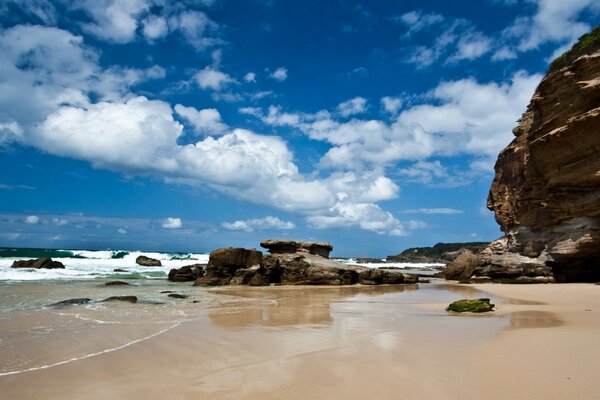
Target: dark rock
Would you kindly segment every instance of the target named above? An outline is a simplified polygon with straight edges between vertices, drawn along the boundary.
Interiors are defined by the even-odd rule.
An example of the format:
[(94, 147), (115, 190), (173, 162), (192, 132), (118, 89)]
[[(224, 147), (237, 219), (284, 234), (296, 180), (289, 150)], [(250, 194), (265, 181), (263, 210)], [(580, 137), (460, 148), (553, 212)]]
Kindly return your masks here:
[(261, 247), (268, 249), (269, 253), (274, 254), (282, 254), (305, 253), (316, 255), (327, 258), (334, 247), (332, 245), (326, 242), (311, 242), (287, 240), (265, 240), (260, 243)]
[(138, 300), (137, 296), (133, 296), (129, 295), (127, 296), (112, 296), (103, 300), (102, 301), (102, 302), (121, 301), (133, 303), (136, 303)]
[(450, 304), (446, 309), (446, 311), (452, 311), (461, 313), (464, 312), (472, 312), (476, 313), (493, 311), (495, 305), (490, 303), (490, 298), (481, 298), (479, 299), (464, 299), (456, 301)]
[(128, 271), (118, 268), (117, 268), (112, 271), (114, 272), (126, 272)]
[(88, 298), (75, 298), (66, 300), (51, 304), (50, 306), (58, 307), (70, 305), (77, 305), (86, 304), (92, 301), (92, 299)]
[(50, 258), (46, 257), (42, 257), (42, 258), (26, 260), (18, 260), (13, 262), (11, 268), (21, 268), (44, 269), (63, 269), (66, 267), (62, 263), (58, 261), (54, 261)]
[(145, 266), (162, 266), (161, 261), (145, 256), (141, 255), (136, 258), (136, 262), (138, 265)]
[(233, 248), (220, 248), (210, 253), (209, 261), (204, 276), (196, 279), (194, 285), (197, 286), (216, 286), (232, 284), (247, 284), (260, 267), (262, 259), (262, 252), (253, 249)]
[(481, 264), (481, 257), (468, 250), (463, 250), (459, 256), (453, 261), (449, 263), (443, 272), (445, 278), (449, 280), (460, 280), (469, 279)]
[(379, 258), (363, 257), (359, 257), (355, 259), (356, 264), (357, 263), (385, 263), (386, 261)]
[(177, 293), (170, 293), (172, 294), (168, 294), (168, 297), (180, 299), (185, 299), (189, 297), (189, 296)]
[(130, 285), (129, 283), (122, 281), (110, 281), (105, 283), (105, 286), (113, 286), (126, 285)]
[(459, 255), (461, 250), (468, 249), (475, 253), (477, 253), (486, 247), (490, 243), (486, 242), (465, 242), (463, 243), (438, 243), (431, 247), (416, 247), (407, 249), (395, 256), (388, 256), (386, 259), (387, 262), (403, 262), (426, 263), (445, 263), (454, 259)]
[(179, 282), (194, 281), (198, 278), (204, 276), (206, 271), (206, 264), (194, 264), (192, 265), (184, 266), (178, 269), (171, 269), (168, 275), (168, 281)]

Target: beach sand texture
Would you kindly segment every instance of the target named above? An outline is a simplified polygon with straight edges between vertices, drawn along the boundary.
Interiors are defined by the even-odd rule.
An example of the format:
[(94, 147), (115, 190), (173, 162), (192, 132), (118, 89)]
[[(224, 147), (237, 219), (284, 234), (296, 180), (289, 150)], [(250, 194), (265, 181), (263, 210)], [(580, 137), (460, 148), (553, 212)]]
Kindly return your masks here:
[[(163, 306), (151, 304), (110, 304), (89, 308), (78, 306), (19, 313), (0, 319), (0, 392), (3, 398), (28, 399), (346, 399), (600, 399), (600, 286), (589, 284), (540, 285), (457, 285), (440, 283), (389, 287), (288, 287), (204, 289), (185, 287), (191, 298)], [(493, 315), (449, 315), (443, 310), (451, 300), (488, 296), (498, 307)], [(3, 288), (3, 293), (21, 290), (36, 296), (53, 290), (33, 283), (19, 287)], [(89, 292), (89, 288), (82, 287), (70, 290), (76, 294)], [(36, 369), (48, 364), (59, 364), (48, 368)], [(10, 374), (27, 368), (31, 371)]]

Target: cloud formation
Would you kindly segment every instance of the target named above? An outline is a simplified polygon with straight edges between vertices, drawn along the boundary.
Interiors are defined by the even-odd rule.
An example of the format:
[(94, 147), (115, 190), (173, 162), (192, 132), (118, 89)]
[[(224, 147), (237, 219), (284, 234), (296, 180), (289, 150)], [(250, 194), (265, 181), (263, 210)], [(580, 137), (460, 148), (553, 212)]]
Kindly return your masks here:
[(233, 222), (225, 222), (221, 224), (225, 229), (232, 230), (239, 230), (247, 232), (252, 232), (256, 230), (278, 229), (279, 230), (290, 230), (295, 228), (295, 224), (289, 221), (285, 221), (273, 216), (268, 216), (266, 217), (257, 219), (241, 220), (237, 220)]

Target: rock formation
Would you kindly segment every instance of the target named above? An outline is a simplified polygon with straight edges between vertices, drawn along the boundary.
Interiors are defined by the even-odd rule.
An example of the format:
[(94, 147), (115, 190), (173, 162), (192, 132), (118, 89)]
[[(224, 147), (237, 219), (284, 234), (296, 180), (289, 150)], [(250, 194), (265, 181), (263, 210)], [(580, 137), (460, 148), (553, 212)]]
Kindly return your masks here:
[(206, 269), (206, 264), (194, 264), (192, 265), (184, 266), (178, 269), (172, 269), (169, 271), (168, 278), (169, 281), (178, 282), (194, 281), (199, 278), (205, 275)]
[(211, 253), (205, 276), (198, 278), (194, 284), (199, 286), (236, 285), (264, 286), (272, 284), (293, 285), (350, 285), (358, 283), (371, 285), (382, 284), (417, 283), (418, 277), (395, 271), (387, 271), (356, 266), (350, 266), (328, 259), (332, 247), (329, 243), (268, 240), (261, 242), (261, 246), (269, 249), (270, 254), (263, 256), (261, 251), (235, 248), (225, 248), (216, 250)]
[(61, 262), (52, 260), (51, 258), (46, 257), (42, 257), (42, 258), (26, 260), (18, 260), (13, 262), (11, 268), (22, 268), (45, 269), (64, 269), (65, 267)]
[(136, 264), (143, 266), (162, 266), (161, 261), (145, 256), (141, 255), (136, 258)]
[[(504, 237), (492, 243), (478, 255), (479, 260), (477, 268), (461, 269), (457, 262), (449, 265), (446, 278), (457, 278), (456, 270), (461, 270), (462, 277), (483, 280), (530, 283), (545, 282), (599, 281), (600, 275), (600, 26), (591, 33), (583, 36), (573, 49), (555, 62), (541, 82), (519, 124), (513, 131), (516, 137), (500, 154), (495, 167), (496, 174), (490, 190), (487, 204), (505, 233)], [(473, 257), (465, 257), (470, 264)]]
[(390, 263), (394, 262), (425, 263), (445, 263), (454, 260), (464, 249), (468, 249), (475, 253), (477, 253), (485, 248), (490, 242), (465, 242), (463, 243), (438, 243), (430, 247), (417, 247), (409, 248), (396, 255), (387, 256), (386, 261)]

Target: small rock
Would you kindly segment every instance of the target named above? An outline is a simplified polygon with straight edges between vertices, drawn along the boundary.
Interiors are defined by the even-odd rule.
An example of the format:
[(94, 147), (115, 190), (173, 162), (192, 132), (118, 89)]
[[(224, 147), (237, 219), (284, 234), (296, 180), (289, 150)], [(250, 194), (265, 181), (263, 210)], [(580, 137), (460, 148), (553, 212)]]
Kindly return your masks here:
[(481, 298), (479, 299), (464, 299), (456, 301), (450, 304), (446, 309), (446, 311), (452, 311), (461, 313), (464, 312), (472, 312), (476, 313), (493, 311), (495, 305), (490, 303), (490, 298)]
[(186, 295), (181, 294), (177, 293), (172, 293), (168, 294), (168, 297), (180, 299), (185, 299), (189, 297)]
[(130, 285), (129, 283), (122, 281), (118, 281), (119, 280), (115, 281), (110, 281), (105, 283), (105, 286), (113, 286), (126, 285)]
[(92, 299), (88, 298), (75, 298), (66, 300), (51, 304), (50, 306), (56, 306), (61, 307), (59, 306), (75, 305), (79, 305), (88, 303), (92, 301)]
[(123, 301), (132, 303), (136, 303), (138, 300), (137, 296), (112, 296), (103, 300), (102, 301), (102, 302), (119, 301)]
[(46, 257), (42, 257), (42, 258), (26, 260), (18, 260), (13, 262), (11, 268), (22, 268), (45, 269), (63, 269), (66, 267), (62, 263), (58, 261), (54, 261), (50, 258)]
[(128, 271), (118, 268), (117, 268), (112, 271), (114, 272), (126, 272)]

